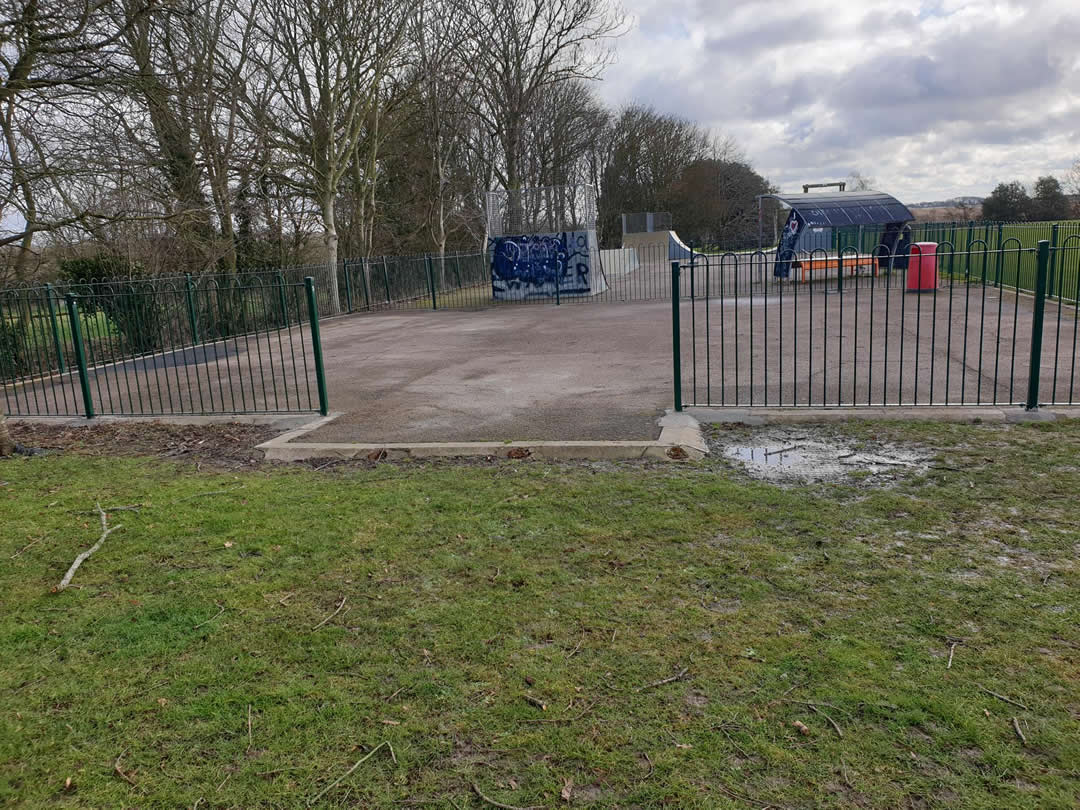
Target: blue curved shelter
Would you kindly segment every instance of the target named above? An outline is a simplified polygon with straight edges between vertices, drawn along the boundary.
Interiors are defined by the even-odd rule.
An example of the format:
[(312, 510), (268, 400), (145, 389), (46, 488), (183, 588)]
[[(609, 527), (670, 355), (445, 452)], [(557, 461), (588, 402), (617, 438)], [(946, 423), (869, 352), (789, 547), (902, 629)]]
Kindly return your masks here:
[(793, 194), (763, 194), (760, 199), (774, 199), (791, 209), (777, 247), (774, 276), (778, 278), (789, 278), (791, 262), (802, 253), (806, 254), (818, 250), (831, 251), (833, 231), (837, 228), (856, 226), (882, 227), (882, 231), (876, 253), (892, 266), (898, 266), (894, 258), (903, 248), (905, 225), (914, 220), (914, 216), (906, 206), (890, 195), (876, 191), (841, 191), (837, 192)]

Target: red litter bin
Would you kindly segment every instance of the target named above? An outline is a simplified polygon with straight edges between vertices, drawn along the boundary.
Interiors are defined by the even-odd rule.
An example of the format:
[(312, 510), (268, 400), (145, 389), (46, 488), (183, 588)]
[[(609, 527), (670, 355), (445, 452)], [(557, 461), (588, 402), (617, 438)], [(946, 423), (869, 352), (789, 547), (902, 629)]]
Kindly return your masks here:
[(937, 276), (936, 255), (937, 243), (929, 242), (920, 242), (911, 245), (906, 288), (907, 292), (935, 292), (937, 288)]

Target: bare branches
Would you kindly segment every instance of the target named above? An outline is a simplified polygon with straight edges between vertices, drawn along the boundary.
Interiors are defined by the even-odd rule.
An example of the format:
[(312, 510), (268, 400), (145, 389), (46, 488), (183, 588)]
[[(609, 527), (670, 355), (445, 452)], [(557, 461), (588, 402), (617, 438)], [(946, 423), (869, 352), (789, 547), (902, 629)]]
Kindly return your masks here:
[(95, 508), (100, 517), (102, 533), (97, 542), (87, 550), (78, 555), (58, 585), (52, 589), (54, 593), (65, 590), (70, 584), (74, 575), (81, 565), (93, 554), (100, 549), (106, 538), (113, 532), (122, 528), (122, 524), (114, 527), (109, 527), (107, 514), (98, 503)]

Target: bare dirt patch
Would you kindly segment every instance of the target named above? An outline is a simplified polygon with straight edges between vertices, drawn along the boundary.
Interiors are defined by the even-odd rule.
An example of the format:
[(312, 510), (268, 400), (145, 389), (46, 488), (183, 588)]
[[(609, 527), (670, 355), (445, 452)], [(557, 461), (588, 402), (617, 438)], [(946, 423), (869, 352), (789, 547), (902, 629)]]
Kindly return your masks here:
[(263, 454), (254, 446), (279, 434), (280, 430), (269, 426), (244, 424), (178, 425), (155, 422), (105, 422), (82, 425), (19, 422), (11, 421), (9, 426), (12, 439), (32, 453), (66, 452), (92, 456), (151, 456), (192, 462), (203, 466), (234, 469), (261, 463)]

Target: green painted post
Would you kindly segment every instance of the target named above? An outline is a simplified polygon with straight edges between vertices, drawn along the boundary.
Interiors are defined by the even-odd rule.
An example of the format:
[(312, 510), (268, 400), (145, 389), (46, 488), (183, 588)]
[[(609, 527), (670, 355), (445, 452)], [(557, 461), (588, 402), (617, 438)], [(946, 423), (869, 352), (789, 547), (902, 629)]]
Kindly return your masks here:
[(681, 382), (681, 335), (679, 290), (680, 266), (678, 261), (671, 261), (672, 333), (674, 403), (675, 411), (681, 412), (683, 408)]
[(1059, 243), (1059, 226), (1056, 222), (1051, 228), (1050, 255), (1050, 266), (1047, 293), (1049, 297), (1053, 297), (1054, 293), (1057, 261), (1057, 250)]
[(348, 314), (353, 312), (353, 299), (351, 281), (349, 269), (349, 259), (343, 259), (342, 262), (344, 279), (346, 288), (347, 310)]
[(328, 399), (322, 349), (315, 289), (315, 282), (313, 276), (307, 276), (305, 280), (312, 343), (320, 408), (319, 413), (324, 416), (328, 415)]
[(462, 289), (462, 285), (460, 271), (460, 254), (455, 254), (454, 268), (457, 285), (458, 290)]
[(71, 325), (71, 333), (74, 346), (75, 361), (78, 369), (84, 406), (84, 412), (87, 419), (94, 419), (94, 409), (88, 376), (85, 347), (84, 346), (77, 300), (77, 296), (73, 293), (68, 293), (66, 297), (68, 312)]
[(196, 344), (200, 343), (198, 328), (197, 317), (194, 300), (194, 287), (191, 273), (185, 273), (185, 280), (186, 296), (190, 326), (192, 337), (192, 342)]
[(1046, 240), (1041, 240), (1038, 244), (1035, 302), (1032, 325), (1031, 349), (1026, 409), (1029, 411), (1038, 410), (1043, 336), (1045, 301), (1049, 267), (1050, 243)]
[(54, 299), (55, 293), (54, 289), (51, 284), (45, 283), (46, 297), (58, 366), (59, 371), (63, 374), (66, 370), (66, 366), (57, 318)]
[(390, 285), (388, 276), (387, 261), (387, 257), (384, 256), (382, 262), (383, 277), (384, 281), (386, 299), (386, 303), (389, 305), (391, 301)]
[(434, 280), (434, 276), (432, 258), (430, 254), (427, 254), (425, 258), (426, 262), (426, 269), (432, 306), (433, 311), (437, 310), (436, 292)]

